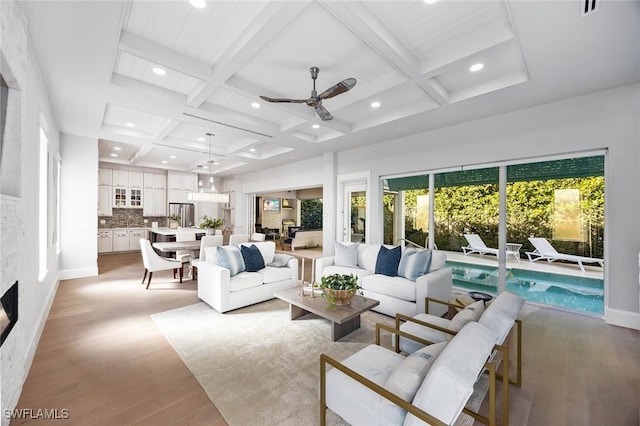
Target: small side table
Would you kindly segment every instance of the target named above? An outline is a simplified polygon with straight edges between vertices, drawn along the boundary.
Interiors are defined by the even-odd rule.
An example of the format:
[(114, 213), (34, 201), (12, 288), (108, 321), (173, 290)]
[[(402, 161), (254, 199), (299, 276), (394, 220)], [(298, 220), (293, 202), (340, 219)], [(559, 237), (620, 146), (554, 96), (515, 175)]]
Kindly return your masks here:
[(507, 253), (507, 258), (510, 254), (511, 255), (515, 257), (518, 263), (520, 262), (520, 250), (522, 246), (522, 244), (516, 243), (506, 243), (506, 248), (507, 252), (513, 252), (511, 253)]

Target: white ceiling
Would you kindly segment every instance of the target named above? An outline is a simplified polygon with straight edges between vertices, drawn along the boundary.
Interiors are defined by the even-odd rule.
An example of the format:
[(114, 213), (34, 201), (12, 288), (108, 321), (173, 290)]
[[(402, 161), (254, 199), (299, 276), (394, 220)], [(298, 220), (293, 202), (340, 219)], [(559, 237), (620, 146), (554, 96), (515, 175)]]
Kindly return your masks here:
[[(27, 1), (31, 32), (60, 129), (67, 133), (99, 139), (100, 161), (196, 172), (209, 159), (209, 141), (218, 176), (239, 174), (400, 137), (526, 107), (640, 81), (640, 1), (602, 1), (598, 11), (582, 18), (580, 1), (439, 1), (430, 5), (421, 0), (401, 1), (221, 1), (207, 0), (206, 9), (195, 9), (186, 1), (52, 1), (43, 2)], [(257, 96), (308, 98), (312, 88), (309, 67), (319, 66), (318, 93), (349, 77), (358, 79), (354, 89), (323, 102), (335, 119), (322, 122), (305, 104), (268, 104)], [(480, 61), (485, 67), (473, 74), (468, 67)], [(166, 76), (155, 75), (153, 67), (166, 69)], [(380, 102), (380, 108), (371, 108), (372, 101)]]

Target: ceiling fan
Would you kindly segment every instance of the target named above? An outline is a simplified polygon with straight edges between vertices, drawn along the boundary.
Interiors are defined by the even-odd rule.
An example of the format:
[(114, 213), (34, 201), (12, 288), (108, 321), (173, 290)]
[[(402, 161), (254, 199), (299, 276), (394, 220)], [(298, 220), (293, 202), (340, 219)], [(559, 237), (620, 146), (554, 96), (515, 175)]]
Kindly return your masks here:
[(259, 97), (265, 101), (276, 103), (304, 103), (309, 106), (314, 108), (319, 117), (324, 121), (333, 119), (333, 117), (326, 108), (322, 105), (322, 101), (333, 97), (350, 90), (355, 86), (357, 82), (355, 78), (348, 78), (336, 84), (323, 92), (319, 95), (317, 94), (315, 84), (319, 71), (319, 67), (310, 67), (311, 78), (313, 79), (313, 88), (311, 95), (308, 99), (271, 98), (264, 96)]

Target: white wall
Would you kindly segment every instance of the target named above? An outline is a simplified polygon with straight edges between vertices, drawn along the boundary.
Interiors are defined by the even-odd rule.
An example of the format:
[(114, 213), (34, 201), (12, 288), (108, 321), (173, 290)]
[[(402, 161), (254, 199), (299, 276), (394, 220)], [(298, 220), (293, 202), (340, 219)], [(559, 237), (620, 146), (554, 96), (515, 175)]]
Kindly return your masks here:
[[(637, 189), (640, 182), (640, 173), (637, 166), (640, 162), (640, 84), (627, 86), (445, 128), (336, 154), (334, 175), (368, 172), (372, 175), (370, 199), (378, 199), (381, 193), (380, 176), (450, 168), (458, 166), (524, 159), (535, 160), (540, 157), (599, 149), (607, 149), (606, 185), (605, 266), (605, 316), (608, 323), (640, 329), (640, 287), (638, 283), (638, 254), (640, 250), (640, 193)], [(279, 185), (304, 179), (308, 167), (298, 168), (291, 164), (285, 178), (281, 172), (263, 171), (260, 176), (276, 175), (267, 183), (254, 181), (257, 176), (247, 175), (242, 177), (245, 187), (258, 188), (263, 191), (280, 189)], [(371, 242), (381, 241), (381, 230), (372, 230)], [(370, 223), (382, 223), (374, 219), (377, 209), (372, 209)], [(333, 180), (325, 175), (324, 192)]]
[[(2, 61), (0, 65), (3, 75), (11, 74), (16, 93), (21, 98), (17, 106), (19, 110), (11, 113), (17, 120), (10, 135), (11, 141), (6, 143), (16, 144), (11, 152), (12, 164), (8, 165), (16, 191), (12, 191), (11, 196), (0, 195), (0, 210), (2, 217), (0, 223), (1, 295), (17, 280), (19, 281), (19, 320), (0, 349), (1, 369), (1, 407), (6, 410), (15, 407), (34, 356), (41, 333), (58, 284), (58, 259), (55, 245), (47, 248), (47, 274), (39, 281), (38, 252), (38, 234), (47, 230), (38, 229), (39, 194), (39, 126), (46, 121), (49, 142), (48, 151), (57, 155), (59, 146), (58, 129), (35, 53), (29, 38), (25, 6), (24, 2), (2, 2), (0, 18), (0, 33)], [(9, 419), (2, 415), (2, 425), (9, 425)]]
[(62, 168), (61, 179), (61, 238), (60, 279), (68, 279), (98, 275), (97, 260), (97, 198), (98, 176), (98, 143), (96, 139), (66, 134), (61, 134), (61, 143)]

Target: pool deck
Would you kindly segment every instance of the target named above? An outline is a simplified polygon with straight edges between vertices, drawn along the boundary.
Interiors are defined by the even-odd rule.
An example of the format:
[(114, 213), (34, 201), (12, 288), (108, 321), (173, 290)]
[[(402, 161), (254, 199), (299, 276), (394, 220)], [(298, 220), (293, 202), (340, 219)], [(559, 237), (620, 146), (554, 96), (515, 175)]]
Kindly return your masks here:
[[(559, 274), (583, 277), (603, 279), (603, 273), (604, 269), (599, 266), (586, 265), (584, 274), (577, 263), (566, 263), (541, 261), (531, 262), (527, 259), (521, 259), (518, 263), (514, 258), (509, 257), (506, 263), (507, 268), (516, 268), (541, 272), (555, 273)], [(466, 255), (460, 252), (456, 252), (446, 251), (447, 260), (452, 261), (481, 265), (498, 266), (497, 256), (472, 254)]]

